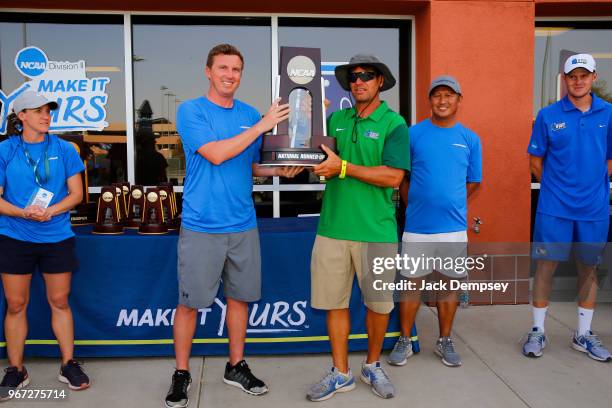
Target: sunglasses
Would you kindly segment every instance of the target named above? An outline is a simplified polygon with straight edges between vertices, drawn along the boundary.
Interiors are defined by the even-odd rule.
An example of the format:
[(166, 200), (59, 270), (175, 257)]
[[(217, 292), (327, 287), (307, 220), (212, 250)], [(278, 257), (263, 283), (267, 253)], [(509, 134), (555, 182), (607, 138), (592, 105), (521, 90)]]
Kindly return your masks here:
[(348, 74), (348, 79), (350, 83), (354, 83), (358, 80), (356, 79), (361, 79), (362, 82), (367, 82), (372, 80), (378, 76), (379, 75), (375, 72), (369, 71), (364, 71), (360, 72), (352, 72)]

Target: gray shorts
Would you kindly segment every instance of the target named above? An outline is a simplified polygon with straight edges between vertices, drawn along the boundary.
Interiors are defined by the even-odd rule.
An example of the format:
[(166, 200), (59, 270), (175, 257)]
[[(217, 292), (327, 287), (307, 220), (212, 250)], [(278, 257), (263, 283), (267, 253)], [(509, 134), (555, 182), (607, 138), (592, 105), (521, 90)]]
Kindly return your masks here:
[(213, 303), (222, 280), (225, 296), (238, 301), (251, 302), (259, 300), (261, 296), (261, 263), (259, 237), (257, 228), (252, 229), (244, 232), (213, 234), (192, 231), (181, 227), (178, 245), (178, 283), (179, 293), (178, 304), (191, 308), (204, 308), (209, 306)]

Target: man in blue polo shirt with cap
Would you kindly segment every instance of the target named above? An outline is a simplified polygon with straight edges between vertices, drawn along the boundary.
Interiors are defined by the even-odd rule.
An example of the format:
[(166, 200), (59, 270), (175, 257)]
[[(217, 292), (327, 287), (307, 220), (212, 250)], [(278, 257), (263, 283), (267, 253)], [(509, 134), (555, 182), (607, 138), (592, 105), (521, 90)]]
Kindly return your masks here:
[(533, 292), (533, 326), (523, 346), (523, 355), (530, 357), (540, 357), (547, 342), (544, 325), (552, 284), (552, 277), (559, 261), (567, 261), (573, 242), (575, 251), (578, 274), (578, 326), (573, 336), (571, 346), (598, 361), (609, 362), (612, 358), (610, 353), (591, 330), (591, 322), (595, 305), (597, 290), (596, 268), (601, 259), (601, 253), (607, 240), (609, 223), (609, 183), (608, 164), (612, 156), (612, 105), (601, 99), (591, 92), (593, 83), (597, 78), (595, 59), (587, 53), (570, 56), (565, 63), (563, 79), (567, 88), (567, 96), (556, 103), (542, 109), (536, 119), (528, 149), (531, 171), (541, 184), (534, 231), (533, 257), (538, 259)]
[[(450, 75), (443, 75), (434, 79), (429, 88), (429, 100), (432, 116), (410, 128), (410, 155), (412, 159), (410, 178), (405, 178), (400, 187), (400, 194), (406, 205), (406, 222), (402, 242), (402, 256), (415, 259), (452, 260), (465, 260), (467, 249), (467, 198), (479, 187), (482, 177), (482, 151), (479, 137), (472, 131), (457, 121), (457, 114), (462, 98), (462, 92), (458, 81)], [(407, 363), (407, 358), (413, 354), (409, 336), (421, 302), (421, 293), (426, 277), (434, 273), (445, 286), (433, 292), (438, 313), (440, 335), (434, 350), (445, 366), (457, 367), (462, 364), (459, 354), (455, 349), (451, 334), (452, 326), (457, 307), (457, 291), (451, 288), (450, 280), (466, 278), (466, 271), (441, 262), (429, 262), (411, 270), (402, 269), (400, 273), (412, 283), (413, 287), (401, 293), (399, 309), (401, 334), (388, 358), (389, 364), (401, 366)]]

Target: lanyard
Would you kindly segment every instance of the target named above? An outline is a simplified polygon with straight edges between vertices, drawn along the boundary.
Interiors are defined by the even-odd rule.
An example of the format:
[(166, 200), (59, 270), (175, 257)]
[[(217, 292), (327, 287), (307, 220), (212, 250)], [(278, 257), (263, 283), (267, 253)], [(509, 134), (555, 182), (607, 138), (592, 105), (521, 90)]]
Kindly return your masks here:
[[(49, 137), (45, 136), (47, 142), (44, 153), (38, 160), (34, 161), (28, 151), (22, 138), (21, 143), (24, 153), (26, 160), (32, 171), (34, 175), (36, 184), (40, 187), (43, 188), (42, 184), (49, 182), (50, 169), (48, 157)], [(38, 173), (38, 166), (40, 161), (44, 156), (43, 166), (44, 164), (44, 177)]]

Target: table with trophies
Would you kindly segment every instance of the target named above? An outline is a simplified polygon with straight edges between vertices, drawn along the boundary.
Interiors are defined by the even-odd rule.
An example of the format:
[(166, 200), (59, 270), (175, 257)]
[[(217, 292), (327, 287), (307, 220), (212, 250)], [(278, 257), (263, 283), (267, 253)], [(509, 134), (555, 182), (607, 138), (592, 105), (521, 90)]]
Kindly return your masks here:
[[(167, 183), (152, 187), (117, 183), (102, 188), (97, 203), (84, 203), (72, 213), (74, 222), (93, 224), (74, 227), (79, 268), (73, 275), (70, 299), (75, 321), (75, 353), (77, 357), (103, 356), (173, 356), (172, 325), (178, 297), (177, 272), (177, 246), (180, 217), (173, 186)], [(249, 307), (246, 354), (271, 354), (329, 352), (324, 312), (310, 308), (310, 259), (319, 217), (294, 218), (258, 219), (262, 259), (262, 299)], [(335, 139), (325, 136), (325, 114), (320, 49), (282, 47), (277, 93), (292, 106), (289, 120), (281, 123), (273, 133), (264, 137), (262, 152), (262, 165), (314, 165), (326, 157), (318, 146), (323, 143), (335, 150)], [(59, 350), (51, 330), (50, 315), (41, 275), (37, 272), (33, 278), (28, 314), (29, 330), (25, 353), (30, 356), (59, 356)], [(226, 304), (222, 285), (211, 307), (199, 309), (192, 355), (224, 355), (228, 353), (227, 334), (225, 327)], [(351, 350), (367, 350), (365, 311), (356, 281), (350, 303), (352, 320), (349, 346)], [(392, 317), (384, 347), (392, 347), (399, 327), (396, 319)], [(0, 334), (0, 354), (6, 354), (4, 332)], [(4, 295), (0, 307), (5, 308)]]
[[(143, 235), (138, 233), (138, 229), (124, 229), (123, 233), (107, 234), (92, 234), (95, 225), (74, 226), (79, 268), (73, 275), (70, 303), (74, 314), (76, 353), (78, 357), (145, 356), (173, 356), (172, 331), (174, 311), (178, 298), (177, 271), (177, 251), (178, 231)], [(250, 354), (274, 354), (324, 352), (329, 351), (324, 312), (310, 308), (310, 257), (319, 217), (298, 218), (258, 219), (262, 258), (262, 300), (250, 305), (246, 352)], [(49, 308), (46, 300), (42, 276), (37, 272), (33, 277), (30, 303), (28, 309), (29, 331), (25, 355), (53, 357), (60, 355), (51, 329)], [(227, 355), (227, 333), (224, 325), (226, 306), (222, 286), (213, 304), (208, 308), (199, 310), (193, 348), (193, 355)], [(351, 302), (352, 318), (351, 350), (363, 350), (367, 348), (364, 320), (365, 312), (356, 282)], [(6, 344), (0, 343), (0, 355), (6, 356)], [(387, 338), (385, 346), (391, 348), (394, 338)], [(394, 333), (399, 329), (394, 322), (388, 330)], [(2, 296), (2, 309), (6, 305)]]

